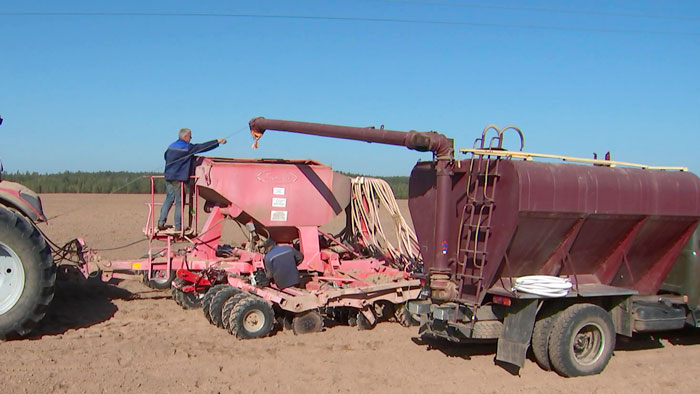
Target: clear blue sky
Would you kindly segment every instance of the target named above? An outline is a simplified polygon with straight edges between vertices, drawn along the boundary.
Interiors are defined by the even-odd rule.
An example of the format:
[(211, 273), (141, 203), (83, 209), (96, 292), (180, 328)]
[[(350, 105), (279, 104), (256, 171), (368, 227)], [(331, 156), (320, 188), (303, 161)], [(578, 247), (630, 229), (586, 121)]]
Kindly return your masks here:
[(212, 153), (220, 156), (312, 158), (332, 165), (339, 170), (381, 175), (408, 175), (415, 161), (432, 156), (398, 147), (271, 132), (262, 137), (260, 150), (252, 150), (246, 123), (255, 116), (359, 126), (382, 125), (393, 130), (436, 130), (456, 139), (457, 147), (469, 147), (486, 124), (517, 125), (525, 132), (526, 150), (588, 157), (611, 150), (613, 159), (651, 164), (687, 166), (700, 173), (700, 4), (696, 1), (482, 1), (259, 1), (0, 1), (0, 115), (6, 120), (0, 128), (0, 154), (6, 171), (36, 171), (43, 172), (113, 170), (147, 171), (163, 169), (162, 153), (181, 127), (192, 128), (194, 143), (226, 136), (230, 142)]

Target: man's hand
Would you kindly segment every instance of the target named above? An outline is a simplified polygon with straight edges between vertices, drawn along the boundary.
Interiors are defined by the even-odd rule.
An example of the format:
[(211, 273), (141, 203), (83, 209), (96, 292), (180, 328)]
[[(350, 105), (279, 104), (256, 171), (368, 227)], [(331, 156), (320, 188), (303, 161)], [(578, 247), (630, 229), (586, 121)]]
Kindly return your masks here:
[(228, 141), (224, 138), (220, 138), (217, 140), (219, 144), (224, 144)]

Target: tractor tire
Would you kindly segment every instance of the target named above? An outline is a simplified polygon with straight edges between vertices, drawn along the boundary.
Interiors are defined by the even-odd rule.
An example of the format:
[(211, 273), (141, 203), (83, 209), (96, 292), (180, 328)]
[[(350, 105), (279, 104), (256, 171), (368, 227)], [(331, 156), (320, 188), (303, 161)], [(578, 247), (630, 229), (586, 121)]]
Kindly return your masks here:
[(551, 371), (551, 365), (549, 357), (549, 340), (553, 325), (556, 319), (559, 315), (555, 313), (553, 314), (546, 314), (535, 323), (531, 340), (531, 346), (536, 363), (544, 370), (547, 371)]
[(222, 309), (221, 316), (223, 327), (225, 330), (229, 330), (230, 324), (230, 316), (232, 311), (237, 303), (242, 299), (248, 296), (248, 294), (243, 292), (238, 292), (240, 293), (235, 294), (227, 299), (224, 304)]
[(271, 305), (261, 298), (252, 296), (248, 296), (236, 303), (230, 315), (229, 328), (229, 332), (240, 339), (262, 338), (270, 334), (274, 330), (275, 316)]
[(186, 283), (180, 278), (176, 278), (174, 281), (175, 284), (179, 285), (179, 287), (173, 287), (171, 291), (174, 301), (184, 309), (195, 309), (201, 307), (202, 301), (203, 296), (200, 294), (195, 296), (194, 292), (189, 292), (185, 293), (178, 288)]
[(231, 287), (227, 284), (218, 284), (208, 289), (204, 296), (202, 300), (202, 309), (205, 317), (209, 322), (213, 324), (210, 317), (209, 312), (210, 304), (213, 297), (220, 291), (229, 287)]
[(152, 289), (163, 290), (170, 289), (173, 281), (176, 277), (176, 271), (172, 270), (166, 278), (167, 271), (163, 270), (157, 270), (153, 272), (159, 277), (148, 280), (148, 272), (144, 272), (143, 279), (144, 284)]
[(4, 339), (24, 336), (28, 334), (44, 316), (54, 295), (54, 287), (56, 276), (56, 267), (52, 259), (50, 249), (38, 230), (23, 216), (0, 207), (0, 339)]
[(610, 314), (599, 306), (591, 304), (575, 304), (561, 312), (553, 325), (549, 340), (549, 358), (553, 369), (563, 376), (569, 377), (599, 374), (606, 366), (611, 358), (615, 345), (615, 331)]
[(210, 321), (215, 325), (220, 328), (224, 328), (222, 317), (222, 313), (223, 307), (227, 300), (233, 296), (241, 292), (239, 289), (228, 285), (228, 288), (223, 289), (213, 296), (210, 303), (209, 307), (209, 311)]
[(299, 335), (311, 333), (320, 332), (323, 328), (323, 319), (318, 311), (308, 311), (298, 315), (293, 318), (292, 323), (292, 328), (294, 335)]

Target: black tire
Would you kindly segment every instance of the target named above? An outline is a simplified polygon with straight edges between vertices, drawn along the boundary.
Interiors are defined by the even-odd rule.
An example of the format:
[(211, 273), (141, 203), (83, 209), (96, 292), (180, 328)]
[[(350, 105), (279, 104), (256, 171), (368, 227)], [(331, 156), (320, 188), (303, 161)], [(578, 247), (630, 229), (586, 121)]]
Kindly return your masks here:
[[(50, 249), (38, 230), (24, 217), (0, 206), (0, 253), (2, 270), (0, 280), (0, 339), (26, 336), (44, 316), (54, 295), (54, 287), (56, 276), (56, 267), (53, 262)], [(18, 273), (15, 268), (21, 268), (24, 279), (16, 277), (24, 285), (20, 293), (2, 285), (9, 286), (12, 272)]]
[(374, 312), (378, 322), (383, 322), (387, 321), (393, 317), (394, 317), (396, 311), (396, 307), (393, 303), (384, 300), (380, 300), (373, 304)]
[(202, 300), (202, 309), (205, 317), (209, 322), (213, 324), (210, 317), (209, 312), (210, 304), (213, 297), (220, 291), (231, 286), (227, 284), (219, 284), (210, 288), (205, 294)]
[(230, 315), (230, 319), (229, 332), (240, 339), (262, 338), (270, 334), (274, 327), (275, 318), (273, 309), (266, 301), (258, 297), (248, 296), (236, 303)]
[(615, 333), (612, 319), (609, 313), (597, 305), (589, 304), (575, 304), (560, 313), (553, 325), (549, 340), (549, 359), (554, 370), (565, 377), (592, 375), (600, 373), (608, 364), (615, 346)]
[(368, 319), (367, 319), (361, 311), (358, 311), (357, 316), (357, 324), (358, 330), (369, 330), (375, 327), (377, 322), (376, 317), (374, 323), (370, 323)]
[(232, 311), (236, 304), (242, 299), (248, 296), (248, 294), (243, 292), (238, 292), (240, 293), (235, 294), (227, 299), (223, 306), (221, 314), (222, 322), (224, 329), (228, 330), (230, 326), (230, 316)]
[(177, 278), (175, 270), (171, 270), (166, 278), (165, 275), (168, 272), (164, 270), (154, 270), (154, 275), (162, 275), (162, 277), (156, 278), (149, 280), (148, 277), (148, 272), (144, 272), (143, 281), (148, 287), (152, 289), (163, 290), (170, 289), (173, 281)]
[(315, 311), (308, 311), (298, 315), (293, 318), (292, 323), (292, 329), (294, 334), (297, 335), (319, 332), (323, 329), (323, 319), (319, 312)]
[(241, 292), (239, 289), (231, 286), (226, 287), (228, 288), (223, 289), (216, 294), (214, 296), (211, 300), (209, 307), (210, 322), (220, 328), (223, 328), (222, 313), (223, 307), (227, 300), (236, 294)]
[(545, 371), (551, 371), (551, 363), (549, 357), (549, 340), (552, 328), (556, 318), (558, 317), (558, 314), (545, 312), (536, 322), (534, 326), (531, 342), (531, 346), (536, 363)]
[(179, 286), (175, 287), (174, 285), (171, 291), (174, 301), (184, 309), (195, 309), (201, 307), (203, 295), (197, 295), (193, 292), (189, 292), (185, 293), (179, 289), (184, 285), (186, 285), (185, 281), (177, 277), (173, 282)]

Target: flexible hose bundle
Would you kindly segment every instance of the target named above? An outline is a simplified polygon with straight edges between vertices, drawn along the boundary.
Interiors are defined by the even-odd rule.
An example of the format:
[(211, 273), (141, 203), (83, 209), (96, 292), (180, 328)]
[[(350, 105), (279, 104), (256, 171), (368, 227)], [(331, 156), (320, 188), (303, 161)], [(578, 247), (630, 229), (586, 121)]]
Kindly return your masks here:
[(563, 297), (567, 295), (572, 287), (571, 281), (567, 278), (562, 278), (553, 276), (539, 275), (534, 275), (516, 278), (511, 290), (524, 292), (545, 297)]
[[(413, 261), (421, 260), (418, 241), (415, 233), (402, 216), (392, 190), (388, 183), (382, 179), (363, 177), (357, 177), (353, 179), (352, 200), (352, 232), (361, 238), (365, 246), (376, 248), (391, 257), (396, 261), (407, 259)], [(384, 208), (393, 219), (398, 239), (398, 247), (394, 246), (387, 238), (380, 220), (380, 207)]]

